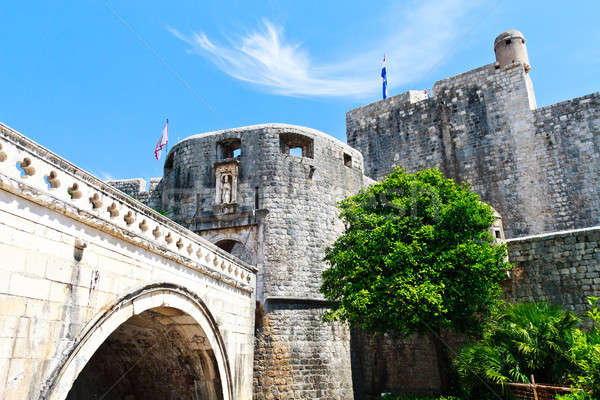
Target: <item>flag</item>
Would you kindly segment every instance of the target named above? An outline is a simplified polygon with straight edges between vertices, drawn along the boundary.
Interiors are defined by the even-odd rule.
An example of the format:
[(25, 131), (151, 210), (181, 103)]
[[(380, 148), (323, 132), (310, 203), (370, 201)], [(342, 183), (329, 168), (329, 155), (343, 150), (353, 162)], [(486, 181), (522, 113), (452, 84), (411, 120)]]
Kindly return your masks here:
[(163, 147), (167, 145), (168, 143), (168, 119), (167, 119), (163, 129), (162, 134), (156, 147), (154, 153), (155, 153), (155, 157), (158, 161), (160, 158)]
[(385, 56), (384, 54), (382, 70), (381, 72), (382, 82), (383, 99), (386, 99), (387, 97), (387, 77), (385, 61)]

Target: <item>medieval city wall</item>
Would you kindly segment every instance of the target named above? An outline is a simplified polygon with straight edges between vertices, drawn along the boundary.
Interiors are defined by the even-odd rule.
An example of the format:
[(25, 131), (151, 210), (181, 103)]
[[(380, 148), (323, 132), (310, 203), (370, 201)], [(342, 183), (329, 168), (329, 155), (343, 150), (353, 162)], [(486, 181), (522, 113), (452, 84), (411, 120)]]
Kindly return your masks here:
[[(587, 309), (587, 298), (591, 296), (600, 297), (600, 226), (588, 228), (544, 234), (511, 239), (507, 241), (510, 262), (515, 265), (510, 276), (503, 284), (504, 298), (508, 301), (545, 301), (561, 305), (579, 314), (584, 314)], [(434, 393), (439, 389), (440, 381), (435, 350), (428, 337), (418, 336), (396, 339), (386, 336), (374, 336), (355, 329), (352, 333), (352, 355), (355, 392), (358, 399), (378, 398), (382, 392), (405, 393)], [(451, 346), (450, 355), (456, 354), (461, 344), (461, 337), (451, 336), (446, 341)]]
[(511, 278), (504, 283), (504, 296), (510, 301), (545, 301), (563, 305), (567, 308), (578, 313), (583, 314), (587, 309), (587, 298), (591, 296), (600, 297), (600, 226), (589, 228), (538, 235), (508, 240), (509, 259), (516, 266), (511, 273)]
[(261, 321), (263, 326), (258, 332), (256, 339), (254, 380), (255, 384), (255, 398), (260, 399), (302, 398), (309, 399), (353, 399), (351, 362), (349, 353), (350, 343), (350, 332), (345, 325), (324, 323), (321, 317), (328, 306), (322, 302), (300, 301), (289, 302), (271, 300), (269, 306), (270, 310)]
[[(530, 78), (524, 65), (515, 63), (502, 67), (492, 64), (437, 82), (434, 87), (434, 97), (421, 100), (400, 95), (349, 111), (346, 116), (348, 143), (364, 154), (366, 175), (380, 180), (399, 166), (411, 172), (424, 168), (438, 167), (446, 175), (460, 182), (469, 182), (482, 199), (499, 211), (503, 218), (507, 238), (556, 230), (587, 227), (600, 223), (600, 215), (596, 212), (600, 196), (597, 171), (600, 167), (599, 149), (600, 145), (600, 106), (597, 94), (532, 111), (535, 101)], [(550, 145), (548, 135), (558, 136)]]
[[(599, 295), (598, 227), (600, 220), (600, 97), (598, 93), (537, 109), (523, 34), (517, 31), (506, 31), (493, 43), (498, 62), (435, 83), (432, 98), (420, 91), (411, 91), (347, 112), (347, 143), (359, 152), (322, 133), (306, 128), (277, 124), (239, 128), (193, 136), (175, 145), (167, 157), (163, 179), (144, 192), (145, 182), (131, 181), (112, 182), (124, 191), (153, 203), (173, 219), (238, 257), (258, 266), (257, 291), (254, 392), (257, 399), (296, 397), (317, 398), (349, 398), (351, 391), (349, 346), (351, 341), (352, 373), (356, 398), (379, 397), (381, 392), (435, 392), (440, 388), (434, 350), (425, 336), (399, 339), (378, 338), (356, 331), (351, 336), (343, 326), (322, 323), (320, 316), (327, 306), (320, 293), (323, 251), (343, 230), (335, 203), (373, 181), (369, 177), (380, 180), (399, 166), (410, 172), (433, 167), (459, 182), (468, 182), (481, 198), (501, 214), (508, 243), (510, 260), (517, 266), (504, 286), (507, 300), (548, 300), (582, 312), (588, 295)], [(460, 337), (449, 338), (453, 348), (460, 346)], [(302, 149), (301, 157), (288, 152), (290, 148)]]
[(535, 136), (535, 144), (534, 149), (541, 174), (537, 179), (542, 185), (542, 195), (550, 200), (542, 211), (544, 215), (553, 216), (545, 220), (544, 232), (588, 227), (600, 223), (600, 156), (600, 92), (534, 110)]
[[(218, 244), (229, 241), (240, 243), (251, 258), (255, 260), (259, 271), (257, 286), (257, 324), (255, 356), (255, 398), (260, 399), (293, 397), (344, 399), (352, 399), (352, 388), (348, 330), (341, 325), (322, 323), (321, 314), (327, 305), (319, 292), (321, 273), (328, 266), (322, 261), (325, 247), (333, 242), (343, 230), (335, 203), (360, 189), (369, 179), (363, 176), (361, 153), (316, 130), (288, 125), (271, 124), (240, 128), (193, 136), (182, 141), (173, 147), (166, 161), (163, 182), (163, 207), (170, 217)], [(219, 195), (224, 189), (217, 177), (221, 167), (235, 172), (235, 197), (224, 203)], [(289, 153), (292, 148), (301, 149), (302, 154)]]
[(111, 180), (107, 181), (106, 183), (131, 196), (150, 207), (160, 210), (161, 202), (161, 182), (162, 178), (151, 178), (149, 182), (149, 187), (147, 187), (147, 182), (142, 178), (131, 178), (133, 179)]
[[(597, 212), (600, 200), (600, 105), (598, 93), (537, 109), (527, 65), (514, 63), (503, 66), (492, 64), (437, 82), (434, 87), (434, 98), (422, 98), (406, 93), (347, 112), (347, 142), (364, 153), (366, 174), (380, 181), (397, 166), (412, 172), (425, 168), (438, 167), (446, 175), (460, 182), (469, 182), (481, 198), (500, 212), (509, 244), (509, 258), (516, 266), (511, 278), (505, 282), (505, 297), (511, 301), (544, 300), (558, 303), (578, 312), (584, 311), (587, 296), (600, 294), (600, 260), (598, 253), (597, 228), (581, 229), (600, 224), (600, 216)], [(434, 349), (425, 336), (394, 340), (354, 331), (352, 335), (353, 373), (357, 398), (377, 397), (381, 392), (425, 393), (438, 391), (439, 382)], [(566, 229), (574, 231), (541, 234)], [(418, 378), (413, 375), (413, 371), (420, 371)]]

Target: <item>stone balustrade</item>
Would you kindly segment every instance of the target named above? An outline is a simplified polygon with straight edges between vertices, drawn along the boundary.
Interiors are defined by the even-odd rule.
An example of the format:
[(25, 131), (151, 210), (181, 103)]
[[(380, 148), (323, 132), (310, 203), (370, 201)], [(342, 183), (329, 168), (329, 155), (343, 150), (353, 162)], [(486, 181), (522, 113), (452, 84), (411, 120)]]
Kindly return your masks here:
[(104, 182), (5, 125), (0, 123), (0, 188), (28, 200), (52, 209), (79, 221), (186, 266), (246, 292), (254, 292), (256, 268), (245, 263), (127, 195)]

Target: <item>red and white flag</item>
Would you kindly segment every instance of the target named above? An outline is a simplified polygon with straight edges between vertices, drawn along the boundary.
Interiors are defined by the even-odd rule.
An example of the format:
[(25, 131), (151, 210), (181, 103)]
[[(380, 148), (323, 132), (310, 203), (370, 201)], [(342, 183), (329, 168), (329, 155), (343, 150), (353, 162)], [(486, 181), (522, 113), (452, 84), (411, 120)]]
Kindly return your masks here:
[(160, 158), (163, 147), (167, 145), (168, 141), (168, 119), (167, 119), (163, 129), (161, 137), (154, 151), (156, 160), (157, 159), (158, 161)]

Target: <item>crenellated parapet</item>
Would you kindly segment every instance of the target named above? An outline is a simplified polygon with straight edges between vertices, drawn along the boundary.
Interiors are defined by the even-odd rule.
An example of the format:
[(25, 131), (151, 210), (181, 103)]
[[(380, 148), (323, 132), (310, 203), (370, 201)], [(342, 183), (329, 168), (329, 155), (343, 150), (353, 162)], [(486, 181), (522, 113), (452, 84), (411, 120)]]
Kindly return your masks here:
[(0, 123), (0, 188), (6, 191), (50, 209), (166, 258), (246, 292), (253, 293), (255, 286), (255, 268), (239, 260), (228, 253), (141, 203), (135, 199), (104, 182), (5, 125)]
[(600, 104), (598, 93), (537, 109), (524, 35), (511, 29), (498, 36), (494, 44), (496, 62), (435, 82), (432, 96), (421, 99), (411, 91), (348, 111), (346, 115), (347, 142), (363, 153), (366, 175), (381, 180), (397, 167), (413, 172), (421, 169), (437, 167), (447, 176), (459, 182), (468, 182), (486, 203), (493, 205), (503, 217), (506, 233), (509, 238), (558, 230), (582, 228), (600, 223), (597, 211), (600, 204), (597, 151), (600, 134)]
[(106, 181), (108, 184), (129, 195), (143, 203), (155, 209), (160, 209), (162, 182), (162, 178), (150, 178), (149, 183), (143, 178), (132, 178), (130, 179), (123, 179)]

